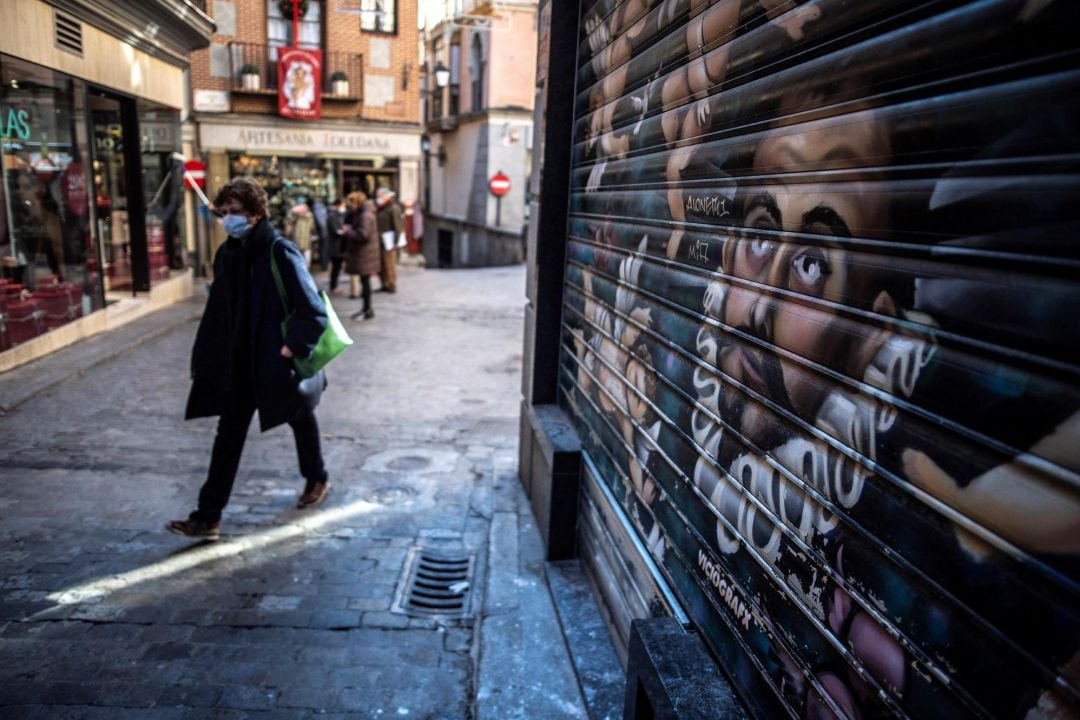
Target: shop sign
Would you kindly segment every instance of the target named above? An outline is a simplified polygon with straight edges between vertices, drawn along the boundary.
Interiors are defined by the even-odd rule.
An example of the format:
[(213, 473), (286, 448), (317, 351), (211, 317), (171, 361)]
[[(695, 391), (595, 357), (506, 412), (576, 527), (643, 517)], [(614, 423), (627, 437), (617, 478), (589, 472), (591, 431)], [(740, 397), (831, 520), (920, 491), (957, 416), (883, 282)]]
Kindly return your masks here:
[(2, 119), (2, 136), (6, 138), (18, 138), (24, 141), (29, 140), (30, 136), (29, 113), (25, 110), (12, 108), (8, 108), (0, 112), (0, 119)]
[(322, 51), (297, 48), (279, 49), (279, 114), (284, 117), (307, 120), (318, 119), (321, 115), (321, 100), (320, 83), (322, 75)]
[(229, 112), (229, 91), (209, 90), (199, 89), (194, 91), (193, 103), (195, 111), (202, 112)]
[(259, 152), (350, 155), (387, 155), (413, 157), (420, 156), (419, 134), (384, 132), (377, 133), (334, 129), (311, 129), (299, 127), (281, 128), (272, 127), (256, 128), (239, 125), (220, 125), (208, 123), (199, 123), (200, 145), (205, 149), (221, 149)]
[(95, 135), (94, 140), (96, 151), (103, 153), (119, 153), (124, 152), (122, 126), (117, 123), (105, 125), (94, 125)]
[(177, 140), (178, 123), (170, 122), (151, 122), (145, 121), (140, 124), (142, 147), (143, 152), (161, 152), (176, 149), (180, 146)]

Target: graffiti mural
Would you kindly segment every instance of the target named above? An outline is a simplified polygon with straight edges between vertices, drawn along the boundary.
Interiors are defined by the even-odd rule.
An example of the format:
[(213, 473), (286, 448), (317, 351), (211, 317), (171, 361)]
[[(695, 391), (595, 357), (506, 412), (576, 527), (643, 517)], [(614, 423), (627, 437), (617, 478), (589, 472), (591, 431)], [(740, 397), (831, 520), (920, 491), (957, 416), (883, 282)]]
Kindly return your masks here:
[(917, 717), (1080, 718), (1080, 204), (1080, 4), (1066, 0), (993, 0), (914, 3), (884, 0), (600, 0), (582, 5), (559, 399), (576, 419), (591, 461), (622, 504), (716, 657), (758, 717), (831, 718)]

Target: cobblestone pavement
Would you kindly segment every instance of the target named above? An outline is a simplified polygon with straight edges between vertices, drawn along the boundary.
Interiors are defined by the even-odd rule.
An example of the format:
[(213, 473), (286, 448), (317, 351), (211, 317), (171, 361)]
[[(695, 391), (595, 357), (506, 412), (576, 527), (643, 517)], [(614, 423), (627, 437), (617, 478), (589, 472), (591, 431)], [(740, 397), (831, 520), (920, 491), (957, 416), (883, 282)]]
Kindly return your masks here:
[[(195, 320), (186, 322), (18, 405), (0, 423), (0, 718), (571, 718), (585, 715), (546, 595), (538, 538), (515, 474), (524, 268), (434, 272), (403, 267), (397, 295), (376, 294), (376, 320), (347, 322), (357, 343), (329, 368), (331, 382), (318, 413), (332, 489), (326, 504), (310, 510), (294, 508), (302, 483), (288, 426), (260, 435), (254, 422), (218, 544), (193, 542), (163, 531), (163, 522), (187, 515), (206, 471), (216, 421), (182, 421)], [(473, 558), (471, 615), (457, 619), (411, 616), (392, 611), (406, 559), (414, 546)], [(334, 298), (343, 318), (355, 310), (356, 301)], [(78, 364), (78, 345), (53, 360)], [(0, 376), (0, 397), (6, 392), (20, 375)]]

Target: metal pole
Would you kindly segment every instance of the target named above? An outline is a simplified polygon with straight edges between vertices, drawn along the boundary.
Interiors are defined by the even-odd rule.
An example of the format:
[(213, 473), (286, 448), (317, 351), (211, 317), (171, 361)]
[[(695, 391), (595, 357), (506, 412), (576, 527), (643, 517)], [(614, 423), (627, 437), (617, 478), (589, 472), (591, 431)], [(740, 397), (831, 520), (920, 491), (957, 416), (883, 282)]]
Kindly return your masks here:
[(293, 41), (292, 45), (295, 49), (299, 47), (299, 20), (300, 22), (299, 13), (299, 8), (300, 0), (291, 0), (293, 7)]
[(502, 196), (496, 196), (496, 227), (501, 227), (501, 204)]

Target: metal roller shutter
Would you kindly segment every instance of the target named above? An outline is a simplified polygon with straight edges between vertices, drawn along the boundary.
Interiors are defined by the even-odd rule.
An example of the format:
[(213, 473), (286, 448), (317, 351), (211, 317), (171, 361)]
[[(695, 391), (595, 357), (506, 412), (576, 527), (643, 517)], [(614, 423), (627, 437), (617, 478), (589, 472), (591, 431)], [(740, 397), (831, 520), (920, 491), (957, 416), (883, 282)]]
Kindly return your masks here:
[(892, 1), (852, 0), (603, 0), (582, 3), (560, 373), (560, 402), (575, 418), (594, 472), (619, 505), (712, 652), (758, 717), (1078, 717), (1080, 693), (1080, 106), (1080, 4), (1071, 0)]

